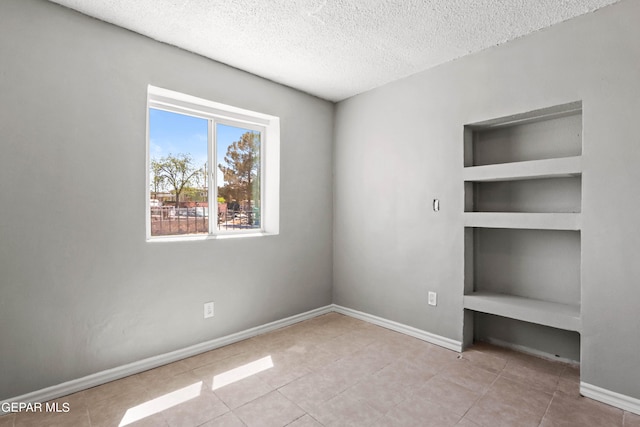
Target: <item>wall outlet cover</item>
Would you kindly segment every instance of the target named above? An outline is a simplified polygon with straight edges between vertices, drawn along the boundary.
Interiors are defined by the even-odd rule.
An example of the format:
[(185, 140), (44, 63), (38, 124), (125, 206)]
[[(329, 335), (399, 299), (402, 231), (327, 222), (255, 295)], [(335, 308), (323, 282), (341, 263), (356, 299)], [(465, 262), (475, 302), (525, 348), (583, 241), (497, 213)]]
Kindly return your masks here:
[(436, 306), (437, 304), (437, 296), (436, 292), (431, 292), (431, 290), (428, 294), (428, 304), (432, 306)]
[(208, 302), (204, 304), (204, 319), (214, 317), (214, 302)]

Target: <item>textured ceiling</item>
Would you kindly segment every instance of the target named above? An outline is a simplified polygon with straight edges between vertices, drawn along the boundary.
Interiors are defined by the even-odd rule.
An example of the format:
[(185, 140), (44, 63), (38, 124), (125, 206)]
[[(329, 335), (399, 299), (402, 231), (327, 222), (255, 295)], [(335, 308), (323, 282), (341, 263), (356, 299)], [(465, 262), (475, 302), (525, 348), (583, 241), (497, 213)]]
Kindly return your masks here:
[(99, 19), (303, 91), (331, 101), (338, 101), (448, 61), (510, 40), (613, 3), (620, 0), (50, 0)]

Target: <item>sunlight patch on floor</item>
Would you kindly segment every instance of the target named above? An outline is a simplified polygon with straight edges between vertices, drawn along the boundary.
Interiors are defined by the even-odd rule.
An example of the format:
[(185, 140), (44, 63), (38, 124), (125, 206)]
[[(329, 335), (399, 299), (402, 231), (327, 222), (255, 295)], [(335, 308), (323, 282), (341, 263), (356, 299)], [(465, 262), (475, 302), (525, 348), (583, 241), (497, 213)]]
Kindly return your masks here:
[(199, 396), (203, 382), (201, 381), (164, 395), (131, 408), (127, 410), (118, 427), (125, 426), (165, 410), (183, 403)]
[(270, 355), (265, 357), (214, 376), (213, 381), (212, 390), (215, 390), (253, 375), (271, 368), (274, 366)]

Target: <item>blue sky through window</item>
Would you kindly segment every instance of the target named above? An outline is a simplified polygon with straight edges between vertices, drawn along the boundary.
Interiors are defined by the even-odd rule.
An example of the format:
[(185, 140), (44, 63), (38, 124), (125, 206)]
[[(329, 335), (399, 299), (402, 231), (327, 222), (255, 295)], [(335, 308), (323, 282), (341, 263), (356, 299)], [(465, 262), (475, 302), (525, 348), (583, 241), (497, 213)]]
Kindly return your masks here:
[[(158, 160), (169, 155), (188, 154), (192, 157), (194, 168), (202, 168), (207, 162), (207, 138), (208, 132), (206, 119), (150, 108), (149, 115), (149, 133), (150, 147), (149, 151), (151, 160)], [(223, 163), (229, 145), (239, 140), (242, 134), (249, 130), (221, 124), (217, 124), (217, 163)], [(223, 185), (223, 176), (216, 163), (215, 167), (217, 174), (218, 185)]]

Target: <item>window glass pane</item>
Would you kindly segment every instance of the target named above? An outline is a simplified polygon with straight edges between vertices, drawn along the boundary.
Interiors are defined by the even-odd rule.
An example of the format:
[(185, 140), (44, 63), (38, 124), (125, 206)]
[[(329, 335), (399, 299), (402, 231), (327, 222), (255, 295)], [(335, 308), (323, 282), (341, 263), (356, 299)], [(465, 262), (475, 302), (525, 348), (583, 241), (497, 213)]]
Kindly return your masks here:
[(261, 228), (261, 195), (260, 191), (261, 163), (261, 133), (257, 131), (223, 124), (216, 124), (217, 163), (218, 219), (217, 229), (223, 231), (232, 231)]
[(149, 154), (151, 229), (151, 236), (202, 234), (208, 234), (208, 216), (209, 212), (207, 171), (208, 147), (208, 120), (161, 110), (149, 108)]

